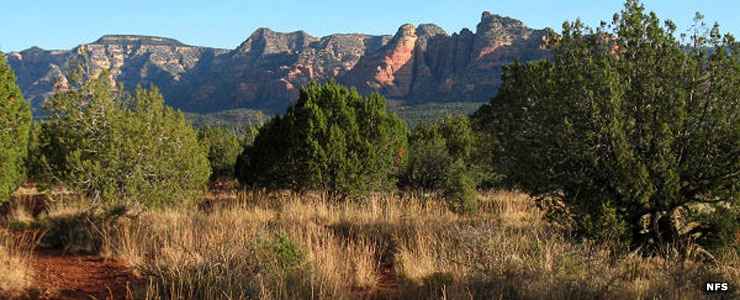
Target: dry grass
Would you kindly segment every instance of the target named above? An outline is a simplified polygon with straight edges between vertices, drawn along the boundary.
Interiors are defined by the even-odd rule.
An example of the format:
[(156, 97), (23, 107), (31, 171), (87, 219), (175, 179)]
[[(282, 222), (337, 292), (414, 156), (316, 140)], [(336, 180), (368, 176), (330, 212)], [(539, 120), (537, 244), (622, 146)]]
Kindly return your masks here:
[(3, 229), (0, 229), (0, 298), (13, 298), (22, 296), (32, 287), (33, 279), (32, 277), (33, 271), (30, 265), (30, 257), (33, 245), (35, 241), (35, 235), (30, 233), (18, 235), (12, 234)]
[[(723, 280), (740, 285), (740, 257), (730, 252), (718, 256), (719, 264), (705, 264), (690, 256), (686, 259), (669, 250), (659, 257), (647, 258), (636, 254), (617, 256), (606, 246), (575, 242), (543, 220), (543, 216), (527, 196), (513, 192), (494, 192), (483, 195), (479, 214), (462, 216), (450, 212), (441, 200), (402, 195), (374, 195), (355, 203), (333, 203), (326, 194), (265, 193), (241, 192), (225, 201), (211, 201), (206, 205), (146, 211), (117, 219), (112, 226), (93, 227), (101, 240), (103, 253), (121, 258), (149, 281), (137, 294), (137, 299), (426, 299), (695, 299), (705, 297), (700, 288), (706, 280)], [(89, 208), (69, 205), (50, 209), (49, 217), (69, 216)]]

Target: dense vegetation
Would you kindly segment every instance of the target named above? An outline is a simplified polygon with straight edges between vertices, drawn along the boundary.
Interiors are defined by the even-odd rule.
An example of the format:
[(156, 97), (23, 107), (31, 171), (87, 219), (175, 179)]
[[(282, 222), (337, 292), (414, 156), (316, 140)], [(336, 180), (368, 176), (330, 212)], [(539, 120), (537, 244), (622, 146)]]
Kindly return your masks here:
[(603, 240), (622, 241), (633, 247), (674, 245), (689, 238), (700, 239), (716, 234), (717, 227), (707, 223), (693, 223), (700, 220), (731, 218), (731, 228), (720, 229), (732, 233), (739, 229), (737, 219), (737, 202), (740, 196), (740, 48), (731, 35), (720, 36), (718, 26), (713, 27), (708, 37), (693, 35), (688, 49), (677, 39), (675, 26), (668, 21), (662, 26), (655, 14), (647, 14), (639, 1), (627, 1), (625, 9), (610, 26), (604, 25), (592, 31), (578, 21), (564, 24), (562, 36), (553, 39), (553, 60), (527, 64), (513, 64), (506, 68), (500, 93), (477, 114), (478, 122), (495, 140), (493, 144), (498, 170), (504, 173), (511, 184), (539, 197), (548, 199), (550, 208), (560, 210), (558, 220), (572, 222), (574, 229), (585, 237)]
[[(466, 116), (472, 114), (481, 107), (485, 103), (473, 102), (428, 103), (420, 104), (407, 104), (395, 103), (389, 100), (388, 111), (394, 113), (407, 123), (410, 128), (414, 128), (419, 124), (439, 121), (449, 116)], [(260, 126), (269, 120), (271, 116), (262, 111), (247, 109), (235, 109), (218, 112), (210, 113), (185, 113), (186, 118), (197, 128), (214, 127), (223, 127), (241, 129), (248, 127)]]
[(7, 200), (25, 178), (25, 161), (28, 154), (28, 143), (30, 135), (31, 121), (31, 111), (16, 83), (14, 73), (6, 63), (4, 55), (0, 52), (0, 205)]
[(326, 190), (344, 196), (391, 189), (395, 184), (397, 175), (405, 159), (406, 128), (403, 122), (394, 115), (386, 111), (385, 99), (379, 95), (361, 96), (354, 90), (333, 83), (322, 84), (311, 84), (301, 90), (301, 94), (296, 104), (289, 108), (286, 114), (274, 118), (261, 129), (252, 146), (246, 148), (240, 157), (237, 169), (237, 176), (242, 183), (249, 186), (273, 188), (288, 188), (296, 190)]
[(198, 130), (198, 139), (200, 144), (208, 148), (208, 159), (210, 163), (212, 179), (225, 178), (234, 178), (234, 171), (236, 167), (236, 162), (239, 155), (243, 150), (244, 141), (237, 130), (221, 127), (205, 127)]
[(472, 165), (471, 158), (477, 146), (478, 140), (470, 125), (468, 118), (464, 116), (446, 118), (439, 122), (421, 124), (412, 130), (409, 139), (409, 157), (403, 183), (414, 189), (438, 190), (442, 188), (452, 165), (459, 161), (466, 165)]
[(243, 129), (249, 127), (259, 126), (264, 123), (269, 119), (269, 115), (267, 115), (261, 111), (246, 109), (235, 109), (218, 112), (200, 114), (196, 113), (185, 113), (185, 117), (192, 123), (193, 127), (199, 128), (212, 127), (222, 127), (238, 129)]
[(206, 149), (198, 143), (196, 133), (181, 114), (166, 106), (157, 89), (137, 89), (133, 95), (122, 94), (111, 86), (104, 75), (100, 79), (88, 80), (78, 88), (58, 93), (46, 102), (48, 117), (41, 127), (38, 139), (38, 149), (42, 154), (38, 163), (38, 177), (52, 184), (61, 184), (75, 191), (83, 192), (93, 199), (110, 201), (131, 200), (153, 205), (181, 201), (203, 191), (210, 174)]
[(405, 105), (407, 104), (392, 104), (388, 106), (389, 111), (397, 114), (401, 119), (405, 121), (411, 129), (421, 124), (440, 121), (450, 116), (467, 116), (472, 114), (486, 103), (474, 102), (460, 102), (438, 103), (429, 102), (431, 103)]
[(467, 116), (449, 116), (438, 122), (428, 123), (423, 123), (414, 128), (409, 137), (409, 151), (408, 160), (400, 181), (402, 187), (414, 190), (431, 191), (442, 191), (453, 210), (464, 212), (476, 211), (478, 202), (476, 188), (479, 184), (481, 179), (478, 162), (473, 157), (478, 148), (479, 140), (478, 136), (473, 130)]

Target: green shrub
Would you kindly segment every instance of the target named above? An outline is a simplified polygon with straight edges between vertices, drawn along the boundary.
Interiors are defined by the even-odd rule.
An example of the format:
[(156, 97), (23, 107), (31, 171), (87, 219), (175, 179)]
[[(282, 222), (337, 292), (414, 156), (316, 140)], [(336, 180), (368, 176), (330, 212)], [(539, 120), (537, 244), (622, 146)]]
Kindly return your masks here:
[(386, 110), (385, 98), (376, 94), (365, 97), (361, 96), (355, 91), (334, 83), (321, 85), (313, 83), (303, 88), (299, 99), (284, 115), (273, 118), (260, 131), (251, 147), (247, 147), (238, 160), (237, 177), (245, 185), (279, 189), (284, 188), (299, 190), (326, 190), (342, 197), (394, 188), (396, 176), (405, 159), (406, 127), (400, 119)]
[(462, 213), (469, 213), (477, 211), (479, 206), (476, 189), (482, 177), (481, 166), (473, 155), (478, 151), (478, 136), (472, 129), (469, 119), (464, 116), (446, 117), (440, 122), (421, 124), (412, 131), (409, 140), (409, 158), (401, 180), (402, 185), (410, 188), (437, 191), (442, 191), (450, 207), (454, 211)]
[(279, 274), (284, 274), (289, 273), (302, 265), (305, 258), (303, 251), (285, 234), (279, 234), (270, 239), (258, 242), (258, 250), (257, 252), (259, 256), (258, 260), (265, 263), (268, 268), (275, 268), (270, 270)]
[(233, 178), (236, 164), (237, 158), (242, 151), (242, 143), (235, 131), (222, 127), (206, 127), (198, 131), (198, 137), (201, 144), (208, 148), (208, 157), (211, 168), (211, 175), (212, 179), (223, 178)]
[(609, 202), (602, 202), (602, 206), (595, 211), (588, 215), (584, 216), (584, 219), (580, 221), (581, 229), (584, 234), (596, 240), (607, 242), (617, 249), (621, 249), (625, 246), (630, 245), (623, 245), (621, 238), (630, 234), (630, 227), (623, 215), (618, 213), (617, 209)]
[[(411, 136), (409, 150), (409, 159), (403, 176), (401, 182), (402, 185), (417, 189), (421, 189), (434, 190), (439, 189), (445, 184), (447, 172), (453, 160), (449, 153), (445, 138), (435, 130), (429, 130), (427, 125), (419, 125), (413, 132)], [(428, 130), (429, 134), (421, 137), (422, 133)]]
[[(534, 195), (561, 199), (572, 215), (576, 231), (585, 237), (600, 239), (615, 234), (635, 248), (651, 249), (673, 244), (688, 237), (680, 230), (681, 224), (671, 221), (684, 210), (691, 210), (696, 204), (735, 207), (740, 196), (740, 47), (730, 35), (721, 36), (716, 25), (707, 36), (694, 36), (689, 48), (676, 39), (676, 27), (669, 21), (664, 26), (654, 14), (647, 14), (639, 1), (629, 0), (621, 14), (615, 16), (613, 24), (592, 31), (579, 22), (564, 24), (562, 35), (551, 37), (553, 60), (525, 64), (516, 63), (505, 68), (499, 94), (477, 114), (477, 119), (495, 140), (488, 150), (495, 153), (496, 169), (505, 173), (507, 182)], [(599, 234), (603, 229), (610, 234)]]
[(21, 91), (16, 84), (14, 73), (6, 63), (4, 54), (0, 52), (0, 204), (7, 201), (11, 195), (25, 179), (25, 161), (28, 154), (28, 144), (32, 119), (30, 107), (25, 101)]
[(477, 165), (472, 158), (473, 153), (477, 150), (478, 139), (470, 124), (469, 118), (463, 116), (450, 116), (438, 122), (421, 124), (413, 129), (409, 139), (409, 158), (401, 181), (402, 185), (417, 189), (438, 190), (444, 186), (447, 174), (454, 163), (460, 161), (468, 166), (471, 176), (475, 176), (474, 172), (478, 170)]
[(460, 213), (473, 213), (478, 211), (479, 207), (479, 196), (477, 191), (475, 182), (469, 173), (468, 167), (459, 160), (450, 167), (446, 176), (446, 181), (443, 188), (444, 192), (444, 196), (451, 210)]
[(698, 237), (698, 242), (706, 247), (709, 251), (720, 252), (726, 249), (732, 249), (740, 256), (740, 211), (737, 207), (731, 208), (721, 206), (711, 213), (699, 213), (698, 218), (706, 229), (704, 234)]
[[(199, 144), (195, 133), (181, 113), (167, 106), (156, 88), (148, 90), (138, 88), (132, 96), (113, 89), (107, 80), (90, 80), (78, 88), (56, 94), (45, 103), (49, 119), (43, 124), (40, 140), (44, 178), (47, 183), (61, 183), (70, 189), (84, 193), (93, 200), (113, 201), (130, 199), (149, 205), (169, 204), (188, 199), (204, 190), (210, 174), (206, 149)], [(100, 78), (107, 78), (104, 73)]]
[(275, 256), (277, 262), (281, 269), (285, 270), (289, 270), (294, 268), (300, 265), (304, 259), (304, 255), (298, 246), (291, 240), (285, 235), (278, 235), (276, 239), (272, 242), (271, 249)]
[(41, 145), (42, 121), (34, 121), (30, 130), (30, 136), (28, 148), (28, 157), (26, 163), (27, 176), (29, 180), (36, 182), (36, 181), (43, 180), (45, 165), (43, 153), (41, 151)]

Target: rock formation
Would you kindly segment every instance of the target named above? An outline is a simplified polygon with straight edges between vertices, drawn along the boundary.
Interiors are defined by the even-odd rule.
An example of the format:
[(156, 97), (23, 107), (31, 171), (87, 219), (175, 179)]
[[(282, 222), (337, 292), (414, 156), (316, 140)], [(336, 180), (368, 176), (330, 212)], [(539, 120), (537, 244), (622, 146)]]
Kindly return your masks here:
[(128, 87), (158, 85), (169, 104), (187, 111), (209, 112), (235, 108), (249, 108), (280, 111), (296, 98), (301, 86), (311, 81), (335, 80), (355, 87), (363, 93), (378, 92), (389, 98), (413, 103), (459, 101), (485, 101), (496, 93), (503, 66), (516, 60), (525, 61), (548, 57), (542, 46), (546, 31), (529, 29), (521, 21), (484, 12), (475, 33), (467, 29), (450, 35), (438, 26), (431, 24), (401, 26), (394, 36), (377, 36), (358, 34), (336, 34), (318, 38), (303, 32), (281, 33), (265, 28), (258, 29), (234, 50), (189, 46), (169, 38), (127, 35), (110, 35), (68, 51), (50, 51), (34, 48), (6, 55), (25, 94), (37, 110), (45, 98), (56, 90), (68, 88), (71, 71), (79, 66), (90, 76), (95, 76), (108, 69), (112, 79)]

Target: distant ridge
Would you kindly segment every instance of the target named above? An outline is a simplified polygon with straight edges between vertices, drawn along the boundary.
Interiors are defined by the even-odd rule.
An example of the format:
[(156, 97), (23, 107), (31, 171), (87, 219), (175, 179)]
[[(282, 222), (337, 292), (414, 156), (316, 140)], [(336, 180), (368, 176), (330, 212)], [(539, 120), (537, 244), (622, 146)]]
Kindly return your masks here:
[(93, 77), (107, 69), (113, 78), (127, 87), (158, 85), (168, 104), (189, 112), (215, 112), (233, 109), (263, 110), (268, 113), (281, 112), (298, 97), (300, 88), (311, 81), (321, 82), (331, 80), (354, 87), (364, 94), (377, 92), (392, 100), (410, 104), (420, 104), (432, 102), (484, 102), (497, 93), (503, 66), (516, 61), (526, 61), (546, 58), (550, 55), (543, 45), (547, 31), (531, 29), (518, 20), (484, 11), (474, 32), (466, 28), (451, 34), (434, 24), (403, 24), (394, 35), (340, 34), (316, 37), (302, 31), (283, 33), (261, 27), (246, 37), (245, 41), (233, 49), (219, 49), (187, 45), (171, 38), (140, 35), (106, 35), (93, 42), (64, 51), (49, 51), (37, 48), (7, 54), (8, 60), (26, 97), (38, 111), (44, 99), (56, 89), (68, 85), (69, 67), (72, 63), (84, 62)]
[(142, 44), (147, 45), (168, 46), (173, 46), (184, 47), (189, 46), (175, 39), (155, 36), (139, 35), (105, 35), (100, 38), (93, 43), (96, 44)]

